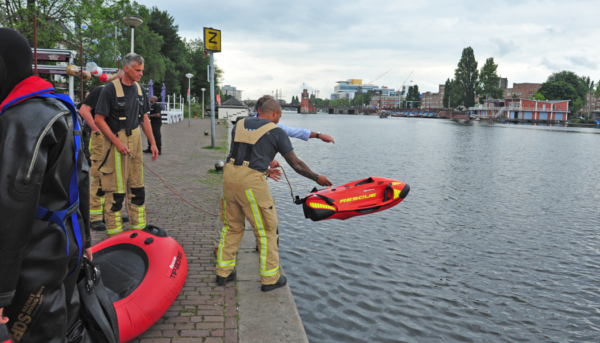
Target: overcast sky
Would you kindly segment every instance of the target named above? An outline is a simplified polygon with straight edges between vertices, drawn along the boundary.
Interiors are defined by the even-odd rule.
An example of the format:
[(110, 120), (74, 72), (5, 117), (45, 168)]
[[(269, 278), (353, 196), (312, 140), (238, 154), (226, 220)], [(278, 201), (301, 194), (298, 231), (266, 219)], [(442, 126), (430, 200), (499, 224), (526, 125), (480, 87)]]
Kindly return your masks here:
[(421, 92), (438, 90), (438, 86), (453, 74), (464, 47), (472, 46), (480, 68), (488, 57), (494, 57), (501, 77), (507, 77), (511, 88), (513, 82), (544, 82), (551, 72), (565, 69), (590, 77), (597, 82), (600, 78), (600, 30), (599, 26), (600, 1), (480, 1), (350, 1), (307, 0), (303, 1), (214, 1), (178, 0), (166, 2), (162, 0), (138, 0), (147, 6), (156, 6), (169, 12), (179, 26), (181, 37), (200, 38), (204, 26), (222, 30), (222, 52), (215, 55), (218, 66), (225, 71), (223, 82), (243, 90), (243, 99), (256, 99), (277, 89), (282, 89), (286, 100), (301, 93), (303, 88), (318, 90), (321, 98), (330, 97), (336, 81), (355, 78), (368, 82), (393, 69), (373, 84), (395, 88), (402, 85), (410, 72), (415, 70), (405, 85), (418, 84)]

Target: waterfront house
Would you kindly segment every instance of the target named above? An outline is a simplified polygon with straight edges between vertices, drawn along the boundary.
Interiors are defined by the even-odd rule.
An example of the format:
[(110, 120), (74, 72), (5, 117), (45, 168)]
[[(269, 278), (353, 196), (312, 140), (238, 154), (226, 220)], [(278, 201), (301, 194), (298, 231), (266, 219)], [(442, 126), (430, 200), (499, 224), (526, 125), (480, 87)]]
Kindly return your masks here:
[(517, 120), (546, 121), (566, 121), (567, 119), (569, 100), (551, 100), (541, 101), (528, 99), (514, 98), (507, 98), (505, 99), (492, 99), (486, 100), (484, 104), (470, 109), (471, 110), (477, 110), (478, 114), (483, 118), (500, 118)]

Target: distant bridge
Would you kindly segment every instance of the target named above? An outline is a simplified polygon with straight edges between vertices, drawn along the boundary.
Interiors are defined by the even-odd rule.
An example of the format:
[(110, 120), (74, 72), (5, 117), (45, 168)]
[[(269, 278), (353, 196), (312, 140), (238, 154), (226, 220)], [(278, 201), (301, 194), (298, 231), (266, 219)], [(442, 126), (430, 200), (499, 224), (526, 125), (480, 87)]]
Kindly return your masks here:
[[(368, 107), (344, 106), (318, 105), (311, 105), (310, 108), (311, 109), (310, 113), (315, 113), (320, 110), (327, 113), (332, 114), (374, 114), (382, 110), (383, 110), (395, 113), (406, 114), (411, 114), (417, 116), (425, 116), (423, 117), (432, 116), (445, 115), (451, 118), (452, 110), (448, 114), (448, 109), (440, 108), (429, 108), (425, 109), (407, 108), (386, 107), (378, 109)], [(282, 109), (300, 112), (300, 105), (291, 105), (288, 104), (282, 105)]]

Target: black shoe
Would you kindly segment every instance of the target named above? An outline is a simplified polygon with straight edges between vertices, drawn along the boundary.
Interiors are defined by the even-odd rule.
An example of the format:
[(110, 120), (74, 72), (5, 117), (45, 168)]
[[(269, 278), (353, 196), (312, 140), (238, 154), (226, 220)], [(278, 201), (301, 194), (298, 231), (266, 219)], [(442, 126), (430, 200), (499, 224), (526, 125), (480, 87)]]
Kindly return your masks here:
[(123, 223), (128, 222), (129, 222), (129, 217), (127, 213), (123, 213), (122, 216), (122, 221)]
[(222, 277), (217, 275), (216, 280), (217, 285), (222, 286), (223, 284), (224, 286), (226, 282), (235, 280), (236, 278), (236, 270), (234, 269), (230, 274), (230, 275), (226, 277)]
[(261, 287), (261, 291), (264, 292), (268, 292), (284, 286), (287, 284), (287, 279), (285, 276), (281, 275), (278, 281), (274, 284), (270, 285), (262, 285)]
[(90, 224), (90, 228), (95, 231), (106, 231), (106, 227), (102, 220), (101, 222), (101, 220), (93, 222)]
[(151, 149), (145, 149), (147, 150), (143, 150), (143, 153), (152, 153)]

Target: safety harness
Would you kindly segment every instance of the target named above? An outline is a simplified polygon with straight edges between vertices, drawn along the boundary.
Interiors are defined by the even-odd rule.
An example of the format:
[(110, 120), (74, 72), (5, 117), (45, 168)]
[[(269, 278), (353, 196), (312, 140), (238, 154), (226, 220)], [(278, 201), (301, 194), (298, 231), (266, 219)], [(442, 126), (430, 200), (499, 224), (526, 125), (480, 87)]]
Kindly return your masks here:
[(237, 165), (249, 166), (250, 161), (254, 147), (254, 146), (259, 139), (268, 132), (274, 129), (278, 128), (278, 126), (270, 122), (253, 131), (249, 131), (245, 129), (245, 118), (236, 123), (236, 128), (234, 140), (231, 150), (231, 157), (228, 162)]
[(36, 76), (31, 76), (19, 83), (0, 106), (0, 115), (9, 108), (21, 102), (34, 97), (51, 98), (57, 99), (69, 109), (72, 119), (74, 127), (74, 152), (75, 160), (69, 186), (69, 201), (70, 205), (67, 209), (59, 211), (53, 211), (38, 205), (35, 217), (46, 221), (50, 221), (58, 225), (62, 229), (66, 236), (67, 241), (66, 250), (66, 254), (69, 255), (69, 238), (65, 224), (66, 217), (71, 217), (74, 232), (79, 250), (78, 262), (74, 269), (69, 274), (73, 274), (80, 262), (83, 250), (83, 242), (76, 211), (79, 207), (78, 175), (77, 173), (78, 157), (81, 145), (81, 132), (76, 110), (72, 100), (66, 94), (54, 94), (54, 89), (50, 83)]
[[(112, 81), (115, 88), (117, 100), (118, 108), (118, 113), (119, 125), (118, 130), (115, 131), (111, 126), (111, 130), (115, 133), (121, 130), (126, 130), (127, 137), (131, 135), (131, 130), (133, 129), (127, 127), (126, 102), (121, 80), (119, 79)], [(143, 113), (143, 98), (141, 86), (136, 82), (134, 82), (137, 88), (138, 94), (138, 99), (139, 107), (138, 114), (140, 120)]]

